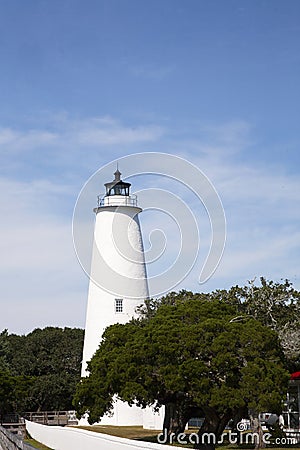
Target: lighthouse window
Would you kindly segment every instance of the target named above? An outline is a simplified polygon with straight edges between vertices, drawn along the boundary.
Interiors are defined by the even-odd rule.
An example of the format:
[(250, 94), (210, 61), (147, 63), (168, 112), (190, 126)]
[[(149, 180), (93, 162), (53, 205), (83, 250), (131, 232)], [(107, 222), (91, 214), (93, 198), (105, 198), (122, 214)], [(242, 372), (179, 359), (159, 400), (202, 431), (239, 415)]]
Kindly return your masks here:
[(122, 313), (123, 311), (123, 299), (115, 299), (115, 312), (118, 313)]

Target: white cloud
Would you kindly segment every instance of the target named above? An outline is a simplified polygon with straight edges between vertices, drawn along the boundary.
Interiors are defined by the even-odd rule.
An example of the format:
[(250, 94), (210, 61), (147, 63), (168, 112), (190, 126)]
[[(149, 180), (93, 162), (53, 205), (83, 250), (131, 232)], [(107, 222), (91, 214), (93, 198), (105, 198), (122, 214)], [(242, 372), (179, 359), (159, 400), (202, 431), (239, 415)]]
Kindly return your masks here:
[[(2, 219), (0, 223), (0, 236), (1, 302), (0, 330), (8, 327), (11, 331), (26, 332), (36, 327), (51, 324), (83, 324), (85, 300), (84, 289), (84, 275), (79, 267), (73, 248), (70, 220), (55, 214), (53, 198), (58, 202), (61, 197), (68, 195), (68, 189), (64, 186), (53, 185), (46, 180), (24, 183), (0, 179), (0, 202), (2, 213)], [(69, 314), (72, 308), (78, 309), (79, 314)]]
[(231, 146), (241, 148), (241, 147), (249, 144), (250, 134), (252, 127), (248, 122), (241, 120), (237, 120), (228, 122), (216, 125), (217, 124), (200, 124), (199, 128), (200, 132), (204, 134), (208, 138), (210, 142), (219, 142)]
[(111, 146), (112, 145), (124, 145), (155, 141), (161, 137), (163, 133), (162, 128), (157, 126), (141, 127), (132, 128), (121, 126), (116, 126), (115, 124), (112, 126), (100, 127), (92, 126), (79, 130), (74, 137), (79, 144), (86, 144), (90, 146), (105, 145)]
[[(292, 175), (279, 166), (247, 165), (230, 160), (223, 161), (221, 157), (220, 159), (210, 159), (211, 168), (207, 171), (221, 197), (224, 205), (227, 222), (227, 241), (224, 254), (219, 268), (216, 273), (214, 279), (209, 282), (209, 286), (213, 286), (213, 281), (221, 286), (245, 282), (254, 276), (266, 276), (274, 279), (289, 278), (300, 289), (299, 268), (300, 235), (299, 230), (300, 211), (299, 204), (300, 181), (298, 176)], [(201, 158), (197, 163), (201, 168)]]
[(55, 131), (50, 132), (44, 129), (33, 129), (22, 131), (10, 128), (4, 128), (0, 129), (0, 151), (15, 150), (33, 150), (38, 147), (52, 147), (67, 148), (71, 146), (80, 147), (81, 145), (96, 146), (103, 146), (137, 144), (156, 141), (165, 133), (163, 127), (155, 125), (131, 126), (127, 126), (110, 117), (98, 117), (81, 120), (73, 120), (63, 115), (59, 123), (55, 117)]
[[(72, 208), (83, 181), (103, 164), (122, 155), (150, 149), (179, 154), (197, 165), (209, 178), (222, 198), (227, 218), (228, 236), (224, 255), (219, 268), (211, 280), (204, 286), (198, 285), (198, 277), (210, 242), (209, 223), (203, 209), (196, 205), (194, 197), (183, 197), (199, 218), (201, 240), (201, 254), (193, 271), (179, 287), (195, 290), (210, 290), (244, 282), (254, 276), (264, 275), (273, 278), (288, 277), (299, 287), (299, 258), (300, 236), (298, 230), (300, 212), (299, 203), (300, 182), (298, 176), (289, 174), (286, 168), (268, 164), (244, 163), (235, 156), (255, 145), (255, 130), (246, 122), (236, 121), (217, 126), (193, 124), (181, 134), (179, 129), (167, 129), (158, 123), (127, 125), (109, 116), (89, 118), (83, 120), (73, 119), (65, 114), (60, 114), (28, 130), (5, 128), (0, 129), (0, 150), (4, 163), (0, 164), (3, 171), (7, 170), (6, 177), (0, 178), (0, 203), (2, 215), (0, 226), (2, 309), (5, 313), (0, 317), (0, 329), (6, 327), (16, 331), (28, 331), (35, 327), (49, 324), (70, 325), (83, 325), (88, 281), (77, 262), (72, 245), (71, 226)], [(182, 186), (177, 187), (164, 178), (161, 182), (161, 188), (175, 189), (178, 196), (186, 195)], [(156, 181), (136, 179), (137, 185), (142, 189), (144, 180), (150, 186), (160, 187)], [(151, 231), (151, 218), (148, 213), (146, 231)], [(185, 248), (193, 248), (194, 243), (190, 240)], [(161, 227), (155, 218), (153, 229)]]
[(57, 134), (53, 133), (43, 130), (28, 130), (23, 132), (9, 128), (2, 128), (0, 131), (0, 150), (4, 151), (19, 150), (26, 150), (53, 144), (57, 141), (59, 137)]
[(142, 146), (155, 145), (162, 140), (165, 132), (164, 127), (156, 124), (142, 124), (126, 125), (115, 119), (108, 116), (100, 117), (91, 117), (80, 120), (72, 118), (65, 114), (51, 116), (39, 120), (38, 127), (25, 130), (10, 128), (0, 129), (0, 171), (7, 176), (17, 176), (25, 179), (28, 173), (31, 178), (45, 176), (50, 176), (54, 178), (73, 179), (75, 183), (80, 176), (82, 181), (90, 175), (102, 165), (123, 154), (139, 151)]
[(0, 145), (6, 144), (10, 144), (17, 138), (18, 134), (11, 129), (9, 128), (3, 128), (1, 129), (0, 130)]

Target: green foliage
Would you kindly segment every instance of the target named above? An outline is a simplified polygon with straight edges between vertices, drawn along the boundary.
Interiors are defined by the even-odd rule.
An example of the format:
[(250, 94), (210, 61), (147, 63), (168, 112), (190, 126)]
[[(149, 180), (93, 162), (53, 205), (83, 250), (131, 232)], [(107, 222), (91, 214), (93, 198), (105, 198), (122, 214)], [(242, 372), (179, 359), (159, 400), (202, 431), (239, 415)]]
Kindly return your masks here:
[(300, 293), (292, 285), (289, 280), (284, 280), (280, 283), (266, 280), (262, 276), (257, 284), (253, 279), (244, 287), (235, 286), (228, 291), (223, 290), (214, 292), (211, 294), (213, 298), (219, 299), (235, 306), (238, 314), (244, 314), (249, 317), (253, 317), (258, 320), (264, 325), (271, 328), (277, 332), (288, 363), (288, 367), (291, 372), (299, 370), (300, 362)]
[(154, 403), (158, 407), (163, 404), (167, 405), (171, 403), (188, 419), (195, 408), (201, 408), (207, 416), (213, 412), (220, 422), (222, 416), (228, 421), (240, 408), (249, 407), (264, 410), (280, 411), (281, 399), (286, 387), (289, 376), (284, 367), (284, 359), (276, 332), (265, 326), (258, 320), (246, 316), (241, 320), (235, 321), (238, 310), (236, 303), (208, 294), (194, 294), (184, 291), (178, 294), (173, 293), (165, 297), (158, 303), (148, 303), (140, 320), (134, 320), (124, 325), (117, 324), (106, 329), (101, 345), (89, 364), (90, 375), (78, 385), (75, 400), (76, 409), (81, 414), (90, 411), (90, 423), (95, 421), (111, 408), (114, 394), (130, 404), (136, 403), (142, 407)]
[(14, 387), (7, 389), (5, 395), (9, 402), (9, 409), (15, 412), (60, 409), (72, 409), (72, 400), (76, 385), (80, 379), (83, 339), (84, 331), (79, 329), (48, 327), (44, 329), (37, 329), (25, 336), (9, 335), (6, 330), (0, 334), (0, 361), (5, 369), (8, 378)]
[(6, 413), (11, 411), (12, 410), (12, 406), (13, 398), (12, 394), (14, 386), (14, 380), (7, 371), (0, 371), (0, 414), (1, 416)]
[(4, 372), (9, 370), (9, 366), (7, 361), (8, 347), (8, 332), (7, 330), (3, 330), (0, 334), (0, 372)]
[(12, 413), (18, 411), (23, 407), (25, 399), (29, 396), (29, 390), (33, 385), (34, 380), (30, 377), (22, 376), (13, 376), (7, 371), (0, 371), (0, 411), (1, 421), (4, 414)]

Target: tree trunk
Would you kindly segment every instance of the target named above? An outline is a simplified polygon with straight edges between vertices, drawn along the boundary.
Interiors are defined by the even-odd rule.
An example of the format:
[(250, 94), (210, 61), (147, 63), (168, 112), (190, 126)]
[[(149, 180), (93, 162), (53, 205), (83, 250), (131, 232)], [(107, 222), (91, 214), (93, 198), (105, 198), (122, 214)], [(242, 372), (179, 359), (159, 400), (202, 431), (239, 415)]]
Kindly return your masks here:
[(252, 418), (252, 426), (255, 439), (255, 449), (261, 449), (266, 447), (266, 444), (263, 439), (263, 432), (262, 427), (258, 418), (254, 418), (253, 420)]
[(225, 427), (228, 422), (232, 416), (232, 411), (230, 410), (226, 411), (224, 414), (220, 415), (212, 408), (205, 407), (203, 409), (205, 417), (205, 420), (202, 426), (198, 432), (198, 437), (197, 441), (194, 446), (195, 449), (206, 450), (215, 450), (216, 445), (221, 437)]
[(239, 443), (241, 439), (241, 431), (239, 426), (238, 425), (241, 420), (244, 419), (248, 418), (248, 409), (246, 406), (242, 406), (244, 407), (237, 408), (234, 412), (232, 419), (232, 424), (231, 429), (235, 434), (236, 432), (237, 440)]
[(185, 428), (187, 423), (189, 419), (189, 416), (183, 405), (179, 404), (175, 402), (170, 402), (165, 405), (165, 413), (163, 427), (165, 435), (170, 437), (172, 435), (174, 441), (179, 434), (184, 433)]

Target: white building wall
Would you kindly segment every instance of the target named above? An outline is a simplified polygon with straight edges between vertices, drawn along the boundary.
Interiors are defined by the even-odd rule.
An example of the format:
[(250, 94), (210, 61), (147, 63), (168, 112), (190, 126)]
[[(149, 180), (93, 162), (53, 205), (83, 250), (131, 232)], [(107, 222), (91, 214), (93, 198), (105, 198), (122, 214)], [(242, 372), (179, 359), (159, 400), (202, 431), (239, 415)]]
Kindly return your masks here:
[(163, 407), (160, 408), (159, 411), (155, 411), (153, 407), (146, 407), (143, 411), (143, 428), (145, 429), (162, 430), (163, 428), (164, 414), (165, 408)]
[(99, 423), (102, 425), (129, 426), (141, 426), (143, 423), (143, 410), (135, 406), (129, 406), (128, 403), (118, 400), (116, 400), (114, 404), (113, 414), (112, 416), (104, 415)]

